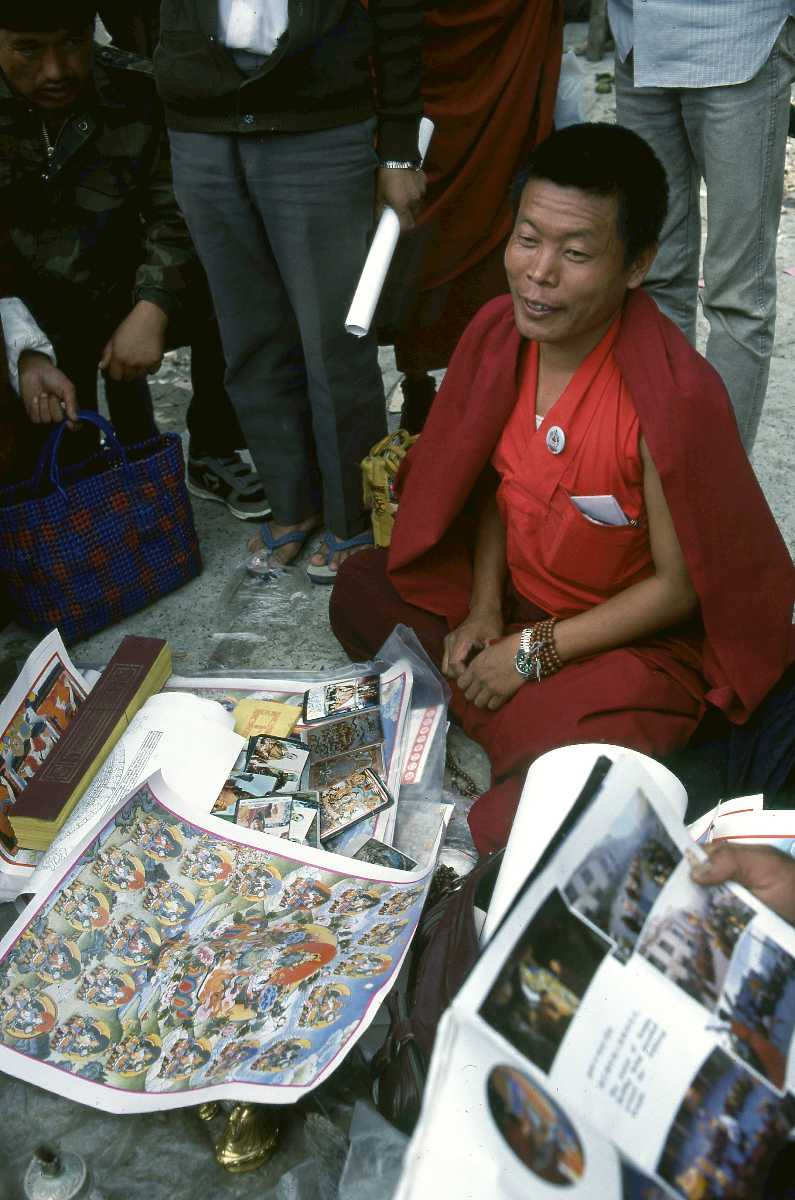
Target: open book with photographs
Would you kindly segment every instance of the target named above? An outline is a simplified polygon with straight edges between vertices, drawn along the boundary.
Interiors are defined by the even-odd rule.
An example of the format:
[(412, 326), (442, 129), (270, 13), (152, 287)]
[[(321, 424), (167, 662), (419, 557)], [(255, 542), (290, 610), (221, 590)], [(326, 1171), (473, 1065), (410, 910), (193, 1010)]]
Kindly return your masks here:
[(704, 855), (675, 814), (675, 805), (635, 758), (599, 758), (579, 796), (439, 1025), (420, 1121), (406, 1156), (398, 1200), (435, 1198), (443, 1178), (447, 1194), (465, 1197), (585, 1196), (594, 1198), (748, 1200), (761, 1194), (769, 1166), (795, 1122), (792, 1039), (795, 1022), (795, 930), (733, 884), (704, 888), (691, 881), (690, 867)]

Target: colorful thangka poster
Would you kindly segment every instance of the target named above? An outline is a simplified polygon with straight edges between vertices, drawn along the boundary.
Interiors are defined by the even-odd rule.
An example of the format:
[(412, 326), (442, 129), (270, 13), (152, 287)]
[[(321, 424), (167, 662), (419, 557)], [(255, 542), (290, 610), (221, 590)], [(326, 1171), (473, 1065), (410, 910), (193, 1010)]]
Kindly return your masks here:
[(68, 1097), (111, 1112), (148, 1111), (195, 1104), (222, 1097), (271, 1103), (294, 1102), (324, 1079), (365, 1030), (394, 980), (417, 923), (430, 879), (430, 867), (411, 875), (301, 847), (194, 812), (155, 775), (76, 851), (53, 892), (32, 902), (0, 945), (0, 1070)]
[[(87, 682), (74, 666), (57, 631), (53, 629), (30, 654), (9, 692), (0, 702), (0, 813), (13, 806), (68, 727), (88, 692)], [(24, 891), (40, 853), (18, 848), (14, 854), (0, 841), (0, 901), (14, 898)]]

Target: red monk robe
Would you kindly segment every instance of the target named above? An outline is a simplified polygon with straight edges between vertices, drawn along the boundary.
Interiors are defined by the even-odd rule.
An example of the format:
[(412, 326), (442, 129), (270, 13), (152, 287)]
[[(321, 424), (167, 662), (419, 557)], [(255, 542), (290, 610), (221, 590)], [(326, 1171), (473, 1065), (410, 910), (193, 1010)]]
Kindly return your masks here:
[(486, 301), (505, 292), (504, 247), (513, 223), (510, 198), (511, 182), (531, 149), (551, 133), (562, 51), (563, 7), (561, 0), (443, 0), (425, 5), (422, 91), (426, 114), (436, 125), (425, 163), (427, 191), (413, 231), (401, 238), (378, 319), (389, 327), (387, 341), (394, 341), (399, 369), (412, 375), (445, 366), (468, 323)]
[[(509, 549), (515, 595), (506, 600), (506, 623), (516, 629), (536, 618), (543, 603), (553, 615), (566, 615), (589, 606), (573, 567), (599, 561), (598, 545), (616, 535), (633, 543), (624, 557), (611, 552), (617, 580), (625, 586), (642, 572), (643, 529), (587, 527), (558, 485), (573, 494), (615, 494), (630, 514), (642, 516), (633, 448), (642, 434), (658, 472), (700, 608), (702, 624), (572, 662), (539, 684), (528, 682), (496, 712), (474, 707), (454, 688), (453, 709), (466, 731), (487, 749), (496, 785), (473, 806), (469, 822), (481, 853), (506, 843), (527, 764), (549, 748), (584, 741), (614, 742), (660, 757), (687, 744), (709, 703), (739, 724), (748, 717), (795, 656), (792, 622), (795, 578), (791, 560), (739, 441), (726, 392), (716, 373), (641, 291), (628, 295), (611, 357), (608, 336), (585, 361), (546, 419), (531, 452), (541, 474), (530, 481), (541, 516), (530, 533), (541, 559), (533, 582)], [(424, 433), (410, 453), (400, 479), (401, 503), (385, 575), (384, 551), (354, 555), (343, 565), (332, 599), (332, 624), (343, 645), (357, 658), (373, 652), (398, 620), (413, 626), (434, 660), (440, 663), (444, 636), (467, 616), (472, 583), (473, 502), (505, 430), (496, 461), (503, 471), (515, 407), (522, 340), (514, 324), (512, 301), (506, 296), (487, 305), (471, 324), (457, 350)], [(603, 397), (614, 419), (588, 426), (588, 441), (623, 446), (621, 464), (586, 463), (578, 436)], [(556, 457), (545, 450), (545, 428), (553, 423), (567, 430), (566, 448)], [(573, 532), (581, 549), (571, 559), (564, 545)], [(591, 601), (598, 602), (604, 581), (590, 579)], [(566, 573), (575, 576), (572, 594), (564, 594)], [(631, 402), (638, 420), (635, 429), (626, 403)]]

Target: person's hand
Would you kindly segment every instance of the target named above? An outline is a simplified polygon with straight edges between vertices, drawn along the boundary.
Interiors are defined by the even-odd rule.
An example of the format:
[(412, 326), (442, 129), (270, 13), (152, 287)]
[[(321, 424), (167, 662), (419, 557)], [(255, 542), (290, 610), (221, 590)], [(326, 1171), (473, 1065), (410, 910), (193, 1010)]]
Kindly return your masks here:
[(54, 364), (48, 356), (39, 352), (27, 350), (20, 355), (18, 364), (19, 392), (28, 418), (35, 424), (59, 423), (65, 419), (71, 429), (76, 428), (78, 408), (76, 393), (74, 386), (67, 376)]
[(399, 218), (401, 234), (414, 227), (416, 217), (424, 198), (426, 187), (426, 176), (422, 170), (380, 167), (377, 172), (376, 195), (376, 221), (380, 216), (385, 205), (393, 208)]
[(443, 675), (456, 681), (473, 656), (483, 650), (487, 644), (501, 638), (504, 626), (501, 612), (497, 610), (471, 611), (464, 622), (446, 636), (444, 642), (444, 652), (441, 667)]
[(487, 646), (472, 659), (470, 663), (458, 677), (457, 684), (467, 699), (477, 707), (495, 711), (514, 695), (526, 681), (515, 668), (515, 655), (518, 648), (520, 635), (516, 634), (501, 639), (493, 645)]
[(168, 316), (158, 305), (142, 299), (118, 326), (104, 347), (99, 363), (99, 369), (111, 379), (118, 382), (130, 382), (146, 375), (156, 373), (160, 366), (164, 352)]
[(729, 881), (742, 885), (758, 899), (791, 924), (795, 924), (795, 860), (773, 847), (763, 845), (739, 846), (730, 842), (722, 842), (705, 846), (707, 860), (696, 864), (691, 868), (691, 876), (695, 882), (705, 885), (714, 885)]

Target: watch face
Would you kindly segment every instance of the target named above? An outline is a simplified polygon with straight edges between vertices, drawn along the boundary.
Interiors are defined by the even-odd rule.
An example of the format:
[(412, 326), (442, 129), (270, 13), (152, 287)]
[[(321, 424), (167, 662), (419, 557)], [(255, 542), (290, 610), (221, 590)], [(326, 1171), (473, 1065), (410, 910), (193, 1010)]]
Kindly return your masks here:
[(515, 659), (515, 664), (517, 671), (525, 677), (540, 676), (540, 665), (538, 657), (545, 643), (536, 641), (531, 643), (526, 650), (521, 648), (516, 652)]

